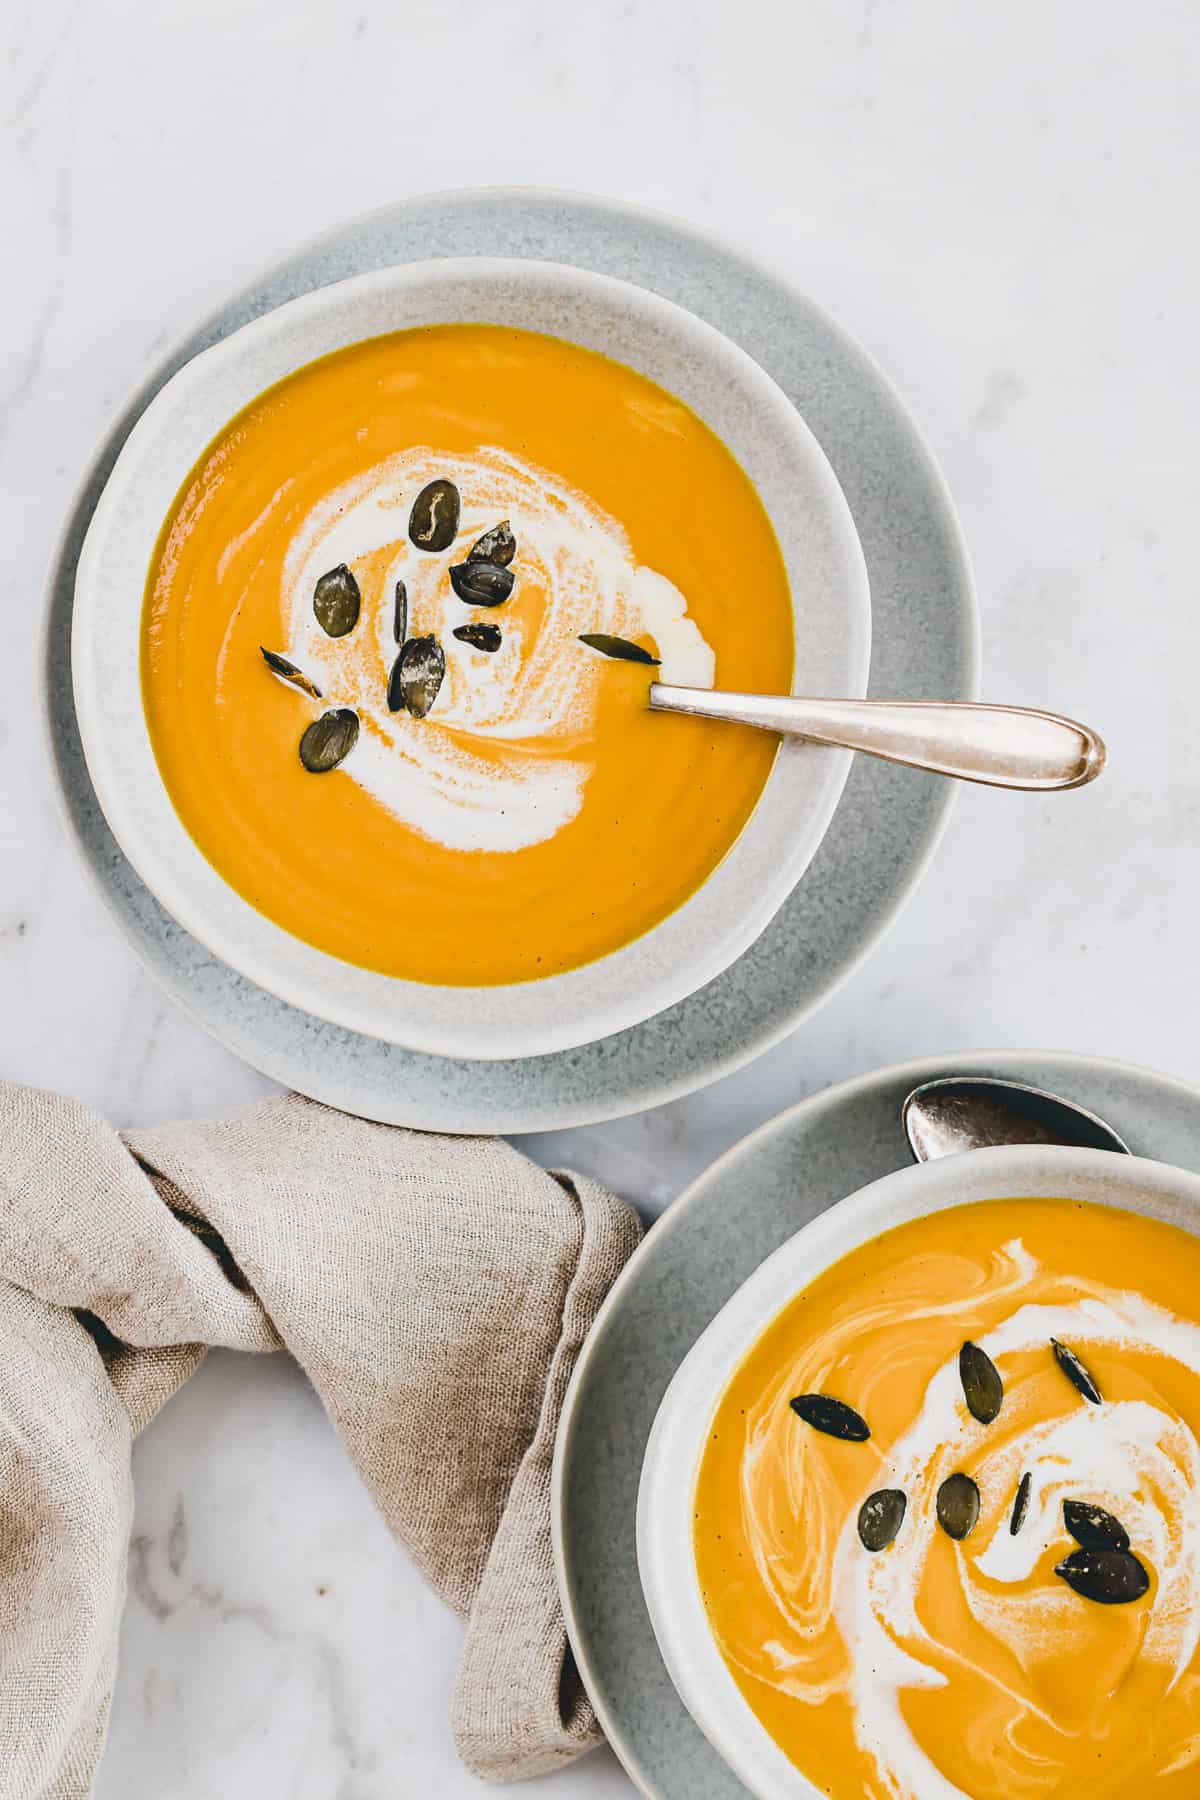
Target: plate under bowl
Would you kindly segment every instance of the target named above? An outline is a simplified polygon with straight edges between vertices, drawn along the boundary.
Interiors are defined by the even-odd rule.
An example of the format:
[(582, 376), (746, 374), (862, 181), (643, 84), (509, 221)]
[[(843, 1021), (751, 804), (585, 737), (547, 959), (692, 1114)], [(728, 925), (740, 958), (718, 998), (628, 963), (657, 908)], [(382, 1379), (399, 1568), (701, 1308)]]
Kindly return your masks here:
[(407, 197), (343, 222), (258, 274), (156, 358), (98, 443), (64, 517), (48, 576), (40, 662), (46, 753), (65, 830), (108, 913), (163, 994), (228, 1050), (277, 1081), (334, 1106), (384, 1122), (440, 1131), (533, 1131), (592, 1124), (675, 1099), (747, 1064), (813, 1015), (877, 946), (928, 869), (953, 803), (955, 784), (871, 758), (856, 758), (835, 816), (809, 869), (759, 939), (715, 981), (643, 1023), (579, 1049), (538, 1057), (487, 1061), (427, 1055), (318, 1020), (269, 994), (216, 957), (176, 922), (143, 883), (108, 828), (83, 758), (71, 682), (70, 647), (78, 556), (96, 505), (129, 432), (160, 388), (192, 357), (286, 301), (353, 274), (435, 256), (492, 256), (561, 262), (626, 279), (671, 298), (736, 340), (769, 372), (815, 430), (852, 508), (871, 577), (873, 695), (971, 699), (978, 694), (978, 625), (966, 549), (946, 485), (901, 398), (861, 346), (789, 281), (721, 237), (660, 213), (607, 198), (536, 188), (477, 188)]

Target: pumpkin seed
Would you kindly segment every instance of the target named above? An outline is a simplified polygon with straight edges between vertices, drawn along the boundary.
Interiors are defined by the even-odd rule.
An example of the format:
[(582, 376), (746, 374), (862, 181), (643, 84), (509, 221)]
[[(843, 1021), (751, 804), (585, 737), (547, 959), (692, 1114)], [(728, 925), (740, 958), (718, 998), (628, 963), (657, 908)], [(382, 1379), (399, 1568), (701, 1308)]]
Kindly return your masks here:
[(401, 682), (401, 668), (403, 657), (403, 646), (394, 659), (389, 675), (386, 698), (389, 711), (393, 713), (407, 709)]
[(359, 586), (347, 564), (341, 564), (320, 577), (315, 585), (313, 603), (314, 614), (323, 631), (332, 638), (339, 638), (346, 635), (354, 628), (359, 616), (361, 601)]
[(436, 638), (431, 635), (408, 639), (397, 657), (389, 682), (388, 705), (395, 712), (403, 705), (414, 718), (423, 718), (428, 714), (436, 699), (445, 675), (445, 655)]
[(261, 653), (267, 665), (278, 677), (312, 698), (318, 699), (322, 697), (321, 691), (312, 680), (287, 659), (277, 653), (260, 646)]
[(873, 1493), (863, 1502), (858, 1514), (857, 1527), (860, 1540), (867, 1551), (880, 1552), (894, 1541), (904, 1520), (907, 1503), (905, 1492), (898, 1489), (882, 1489)]
[(468, 562), (485, 561), (505, 568), (511, 563), (516, 553), (517, 545), (509, 521), (505, 519), (482, 535), (469, 550), (467, 558)]
[(657, 666), (661, 660), (638, 645), (618, 637), (602, 633), (580, 634), (579, 641), (608, 657)]
[(354, 747), (359, 735), (359, 718), (352, 709), (341, 708), (326, 712), (308, 726), (300, 741), (299, 753), (301, 762), (307, 771), (314, 773), (324, 773), (335, 769)]
[(1141, 1598), (1149, 1588), (1149, 1576), (1144, 1566), (1134, 1554), (1126, 1549), (1107, 1548), (1103, 1549), (1080, 1548), (1074, 1551), (1055, 1567), (1054, 1572), (1083, 1598), (1107, 1605), (1126, 1604)]
[(502, 604), (511, 594), (515, 579), (511, 570), (494, 563), (480, 560), (467, 562), (450, 567), (451, 585), (459, 599), (470, 605), (492, 607)]
[(1111, 1549), (1120, 1551), (1129, 1549), (1130, 1540), (1127, 1532), (1119, 1520), (1103, 1508), (1095, 1504), (1066, 1499), (1063, 1504), (1064, 1519), (1068, 1532), (1083, 1548), (1091, 1550)]
[(1097, 1405), (1102, 1403), (1102, 1396), (1091, 1374), (1071, 1349), (1056, 1339), (1051, 1339), (1054, 1355), (1060, 1367), (1079, 1392), (1092, 1403)]
[(848, 1441), (861, 1442), (870, 1438), (870, 1430), (865, 1420), (855, 1410), (839, 1400), (817, 1393), (792, 1398), (789, 1405), (807, 1424), (828, 1435)]
[(398, 579), (395, 584), (394, 599), (394, 640), (399, 645), (403, 645), (407, 636), (408, 616), (408, 599), (406, 583), (402, 579)]
[(977, 1421), (990, 1425), (1000, 1412), (1004, 1391), (1001, 1377), (990, 1357), (975, 1343), (966, 1341), (959, 1352), (959, 1374), (968, 1409)]
[(453, 630), (454, 637), (476, 649), (492, 653), (500, 649), (502, 641), (502, 634), (499, 628), (490, 622), (467, 623)]
[(1009, 1527), (1011, 1535), (1017, 1535), (1021, 1529), (1027, 1513), (1029, 1503), (1032, 1477), (1031, 1472), (1027, 1471), (1021, 1476), (1014, 1501)]
[(459, 491), (453, 482), (446, 479), (435, 479), (426, 485), (417, 496), (411, 509), (408, 529), (410, 539), (418, 548), (433, 552), (440, 552), (450, 547), (458, 531), (461, 506)]
[(973, 1529), (978, 1520), (980, 1509), (980, 1494), (976, 1483), (968, 1476), (958, 1471), (940, 1484), (936, 1498), (936, 1511), (939, 1524), (949, 1537), (957, 1541), (965, 1539)]

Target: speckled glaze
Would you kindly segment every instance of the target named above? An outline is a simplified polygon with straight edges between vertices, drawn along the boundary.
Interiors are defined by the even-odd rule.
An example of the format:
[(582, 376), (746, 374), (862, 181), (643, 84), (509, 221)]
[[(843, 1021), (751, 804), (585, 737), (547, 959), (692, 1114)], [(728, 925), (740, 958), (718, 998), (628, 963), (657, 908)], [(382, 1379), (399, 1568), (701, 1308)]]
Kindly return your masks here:
[(639, 1483), (649, 1434), (664, 1394), (689, 1351), (737, 1289), (798, 1230), (845, 1196), (908, 1165), (910, 1158), (898, 1115), (904, 1097), (918, 1082), (949, 1074), (978, 1074), (1024, 1081), (1080, 1102), (1111, 1122), (1135, 1153), (1200, 1175), (1200, 1091), (1153, 1071), (1098, 1059), (1033, 1051), (949, 1055), (885, 1069), (827, 1090), (771, 1120), (728, 1152), (684, 1192), (657, 1224), (613, 1288), (580, 1356), (564, 1410), (553, 1475), (555, 1548), (569, 1632), (580, 1669), (609, 1739), (632, 1779), (650, 1800), (745, 1800), (748, 1792), (684, 1709), (659, 1654), (639, 1583), (635, 1528)]
[(808, 865), (832, 817), (849, 772), (849, 753), (785, 738), (754, 810), (728, 853), (689, 899), (648, 931), (604, 957), (541, 980), (489, 986), (437, 987), (354, 966), (295, 937), (249, 903), (209, 863), (181, 822), (159, 772), (141, 702), (142, 591), (164, 519), (189, 473), (216, 436), (264, 391), (323, 355), (395, 330), (464, 323), (519, 327), (568, 340), (634, 369), (686, 403), (727, 446), (752, 482), (774, 527), (793, 595), (797, 691), (832, 696), (864, 694), (869, 664), (870, 618), (867, 572), (849, 509), (816, 439), (778, 386), (736, 345), (681, 308), (632, 284), (548, 262), (480, 257), (405, 263), (319, 288), (273, 310), (194, 358), (156, 396), (129, 435), (95, 510), (78, 562), (72, 640), (76, 716), (92, 782), (114, 836), (142, 879), (178, 923), (241, 975), (294, 1006), (349, 1030), (441, 1056), (509, 1058), (574, 1048), (638, 1023), (718, 976), (760, 934)]
[(275, 1078), (337, 1106), (387, 1121), (444, 1130), (527, 1131), (595, 1121), (652, 1106), (733, 1070), (786, 1035), (848, 975), (889, 925), (929, 861), (951, 800), (951, 783), (858, 758), (817, 856), (767, 930), (724, 975), (645, 1023), (585, 1047), (531, 1060), (465, 1061), (418, 1054), (317, 1021), (238, 976), (180, 928), (142, 885), (110, 834), (86, 773), (73, 706), (68, 657), (76, 561), (95, 506), (122, 443), (151, 398), (188, 359), (245, 323), (298, 294), (365, 270), (433, 256), (502, 254), (564, 262), (637, 282), (678, 302), (740, 344), (797, 404), (828, 457), (853, 513), (870, 576), (874, 630), (870, 692), (882, 696), (970, 698), (976, 692), (976, 625), (969, 573), (954, 515), (939, 474), (896, 396), (864, 354), (802, 296), (728, 247), (670, 220), (608, 201), (535, 190), (472, 190), (405, 201), (347, 225), (297, 254), (174, 348), (117, 421), (82, 484), (52, 569), (45, 644), (46, 701), (52, 752), (69, 827), (115, 918), (166, 990), (236, 1053)]

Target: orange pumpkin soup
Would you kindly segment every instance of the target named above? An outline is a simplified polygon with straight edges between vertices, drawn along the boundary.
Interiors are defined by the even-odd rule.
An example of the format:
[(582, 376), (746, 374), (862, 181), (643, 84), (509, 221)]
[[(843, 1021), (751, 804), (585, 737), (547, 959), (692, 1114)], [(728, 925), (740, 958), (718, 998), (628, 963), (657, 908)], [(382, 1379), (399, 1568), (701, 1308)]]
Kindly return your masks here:
[(844, 1800), (1123, 1800), (1133, 1795), (1196, 1796), (1200, 1784), (1200, 1238), (1134, 1214), (1065, 1200), (1009, 1200), (958, 1207), (890, 1231), (824, 1272), (773, 1321), (737, 1370), (718, 1407), (697, 1479), (693, 1541), (710, 1626), (736, 1683), (762, 1724), (821, 1794)]
[(775, 741), (752, 731), (647, 712), (652, 678), (691, 684), (778, 691), (791, 685), (793, 626), (787, 575), (768, 517), (744, 472), (718, 438), (683, 404), (632, 370), (558, 339), (487, 325), (399, 332), (355, 345), (303, 368), (251, 404), (206, 452), (178, 495), (150, 569), (143, 621), (143, 698), (155, 755), (178, 815), (205, 856), (244, 899), (296, 936), (346, 961), (394, 976), (440, 984), (508, 983), (564, 971), (618, 948), (662, 920), (705, 880), (739, 835), (771, 770)]

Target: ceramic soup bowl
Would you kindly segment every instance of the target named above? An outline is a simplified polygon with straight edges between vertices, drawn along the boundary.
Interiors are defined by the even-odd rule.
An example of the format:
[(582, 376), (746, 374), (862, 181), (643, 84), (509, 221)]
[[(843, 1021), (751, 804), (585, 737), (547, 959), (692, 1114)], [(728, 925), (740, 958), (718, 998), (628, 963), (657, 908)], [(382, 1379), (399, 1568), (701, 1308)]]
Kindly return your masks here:
[(698, 1470), (718, 1405), (732, 1375), (774, 1318), (833, 1264), (891, 1229), (967, 1203), (986, 1200), (1066, 1198), (1142, 1215), (1200, 1235), (1200, 1178), (1171, 1166), (1109, 1152), (1041, 1146), (1012, 1146), (961, 1154), (899, 1171), (844, 1199), (812, 1221), (774, 1253), (730, 1299), (685, 1357), (663, 1399), (647, 1445), (639, 1492), (637, 1540), (639, 1570), (651, 1621), (669, 1674), (690, 1714), (745, 1787), (760, 1800), (821, 1800), (822, 1794), (781, 1750), (746, 1702), (718, 1648), (702, 1598), (693, 1538)]
[(538, 262), (471, 259), (410, 264), (343, 281), (284, 304), (194, 358), (159, 393), (131, 432), (99, 503), (78, 564), (72, 654), (76, 706), (90, 775), (113, 835), (148, 887), (184, 927), (228, 964), (273, 994), (324, 1020), (411, 1048), (456, 1057), (497, 1058), (559, 1051), (617, 1032), (676, 1002), (719, 974), (760, 934), (808, 865), (835, 810), (848, 770), (848, 754), (792, 741), (782, 744), (755, 808), (730, 851), (686, 902), (639, 938), (568, 972), (497, 986), (440, 986), (375, 973), (302, 942), (255, 909), (207, 861), (177, 815), (156, 761), (143, 710), (139, 662), (143, 598), (160, 531), (184, 479), (227, 424), (265, 390), (326, 353), (405, 328), (462, 322), (514, 326), (562, 338), (630, 366), (685, 402), (731, 450), (765, 506), (785, 561), (794, 611), (795, 691), (821, 695), (863, 695), (869, 661), (869, 596), (864, 560), (846, 502), (819, 445), (787, 399), (755, 362), (711, 327), (656, 295), (607, 277)]

